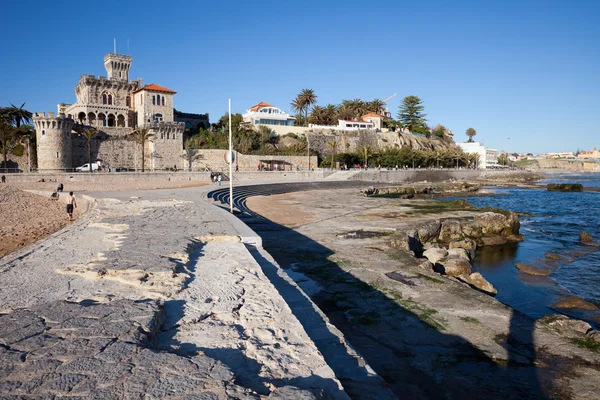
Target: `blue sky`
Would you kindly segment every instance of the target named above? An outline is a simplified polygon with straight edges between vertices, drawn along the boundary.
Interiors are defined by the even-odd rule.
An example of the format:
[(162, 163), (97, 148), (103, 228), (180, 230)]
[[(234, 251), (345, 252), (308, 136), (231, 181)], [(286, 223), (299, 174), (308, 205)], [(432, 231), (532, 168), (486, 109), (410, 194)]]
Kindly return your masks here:
[(145, 84), (156, 83), (177, 91), (174, 107), (186, 112), (209, 113), (213, 122), (227, 110), (227, 99), (231, 97), (234, 112), (243, 112), (258, 101), (266, 101), (289, 112), (289, 103), (302, 88), (312, 88), (318, 96), (318, 104), (339, 103), (343, 99), (384, 99), (396, 92), (398, 96), (387, 104), (395, 116), (402, 97), (415, 94), (423, 99), (430, 125), (441, 123), (453, 131), (457, 141), (467, 140), (464, 131), (471, 126), (477, 130), (476, 139), (491, 147), (512, 152), (541, 152), (587, 150), (600, 146), (600, 28), (600, 1), (399, 1), (312, 1), (293, 2), (264, 0), (259, 2), (241, 1), (207, 2), (106, 1), (102, 2), (65, 1), (11, 2), (4, 6), (4, 17), (0, 29), (0, 42), (5, 53), (0, 64), (0, 106), (25, 103), (30, 111), (56, 111), (56, 104), (75, 102), (73, 90), (81, 74), (106, 75), (102, 57), (113, 49), (113, 38), (117, 38), (117, 53), (127, 53), (127, 39), (133, 60), (130, 79), (143, 78)]

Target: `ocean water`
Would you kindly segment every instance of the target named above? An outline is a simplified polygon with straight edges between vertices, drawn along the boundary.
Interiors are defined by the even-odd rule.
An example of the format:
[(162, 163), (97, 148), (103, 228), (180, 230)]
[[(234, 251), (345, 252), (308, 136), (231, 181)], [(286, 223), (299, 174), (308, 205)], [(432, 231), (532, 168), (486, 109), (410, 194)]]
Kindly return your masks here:
[[(520, 232), (526, 239), (521, 243), (479, 248), (473, 264), (474, 271), (478, 271), (498, 289), (497, 300), (535, 318), (558, 312), (587, 320), (596, 324), (600, 321), (600, 312), (554, 309), (553, 305), (561, 297), (571, 294), (581, 297), (600, 306), (600, 249), (582, 245), (579, 241), (579, 233), (583, 230), (590, 234), (600, 242), (600, 192), (583, 192), (575, 193), (549, 192), (544, 189), (490, 188), (497, 196), (463, 197), (477, 207), (495, 207), (528, 214), (519, 216), (521, 224)], [(552, 175), (540, 183), (581, 183), (585, 187), (600, 188), (600, 175), (571, 175)], [(537, 277), (523, 274), (514, 267), (518, 263), (546, 267), (553, 270), (551, 277)], [(550, 252), (565, 256), (569, 261), (553, 261), (546, 258), (545, 254)]]

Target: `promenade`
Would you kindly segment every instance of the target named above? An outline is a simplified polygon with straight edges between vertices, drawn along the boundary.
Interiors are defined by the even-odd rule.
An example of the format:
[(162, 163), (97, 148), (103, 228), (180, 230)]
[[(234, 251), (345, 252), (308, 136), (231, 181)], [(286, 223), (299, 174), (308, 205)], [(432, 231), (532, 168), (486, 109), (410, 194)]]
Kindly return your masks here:
[[(90, 193), (94, 206), (75, 223), (45, 240), (4, 257), (0, 262), (0, 397), (5, 398), (61, 398), (65, 396), (100, 399), (147, 398), (187, 399), (196, 398), (349, 398), (331, 367), (336, 368), (336, 361), (327, 363), (314, 341), (328, 341), (338, 352), (333, 356), (345, 367), (344, 378), (364, 383), (366, 392), (381, 398), (392, 398), (382, 381), (346, 343), (342, 336), (308, 298), (262, 249), (259, 238), (225, 211), (205, 201), (204, 194), (209, 187), (103, 193)], [(282, 291), (309, 323), (303, 326), (282, 296)]]

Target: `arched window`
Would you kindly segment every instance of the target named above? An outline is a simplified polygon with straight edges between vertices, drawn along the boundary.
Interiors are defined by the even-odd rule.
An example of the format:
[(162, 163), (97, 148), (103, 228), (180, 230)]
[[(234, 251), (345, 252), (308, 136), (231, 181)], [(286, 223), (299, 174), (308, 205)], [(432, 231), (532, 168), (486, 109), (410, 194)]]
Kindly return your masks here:
[(155, 96), (152, 96), (152, 104), (155, 105), (156, 104), (156, 100)]
[(108, 105), (112, 105), (112, 95), (109, 94), (108, 97)]
[(107, 104), (107, 97), (106, 93), (103, 93), (102, 96), (102, 104)]
[(162, 106), (165, 106), (165, 99), (163, 95), (162, 100)]
[(156, 96), (157, 100), (157, 105), (159, 105), (160, 107), (161, 101), (161, 96), (159, 95)]

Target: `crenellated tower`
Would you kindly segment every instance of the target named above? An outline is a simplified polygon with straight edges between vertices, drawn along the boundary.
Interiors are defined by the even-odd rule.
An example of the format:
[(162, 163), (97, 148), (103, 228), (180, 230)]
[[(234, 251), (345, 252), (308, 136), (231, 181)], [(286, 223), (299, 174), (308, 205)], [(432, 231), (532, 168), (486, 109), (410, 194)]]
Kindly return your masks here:
[(36, 132), (37, 146), (38, 169), (40, 172), (49, 171), (57, 171), (73, 168), (72, 163), (72, 142), (71, 134), (74, 124), (74, 120), (67, 117), (63, 114), (56, 115), (53, 111), (47, 113), (35, 113), (32, 117)]
[(131, 66), (132, 57), (125, 55), (113, 53), (108, 53), (104, 58), (104, 63), (107, 73), (108, 79), (116, 81), (128, 82), (129, 78), (129, 70)]

